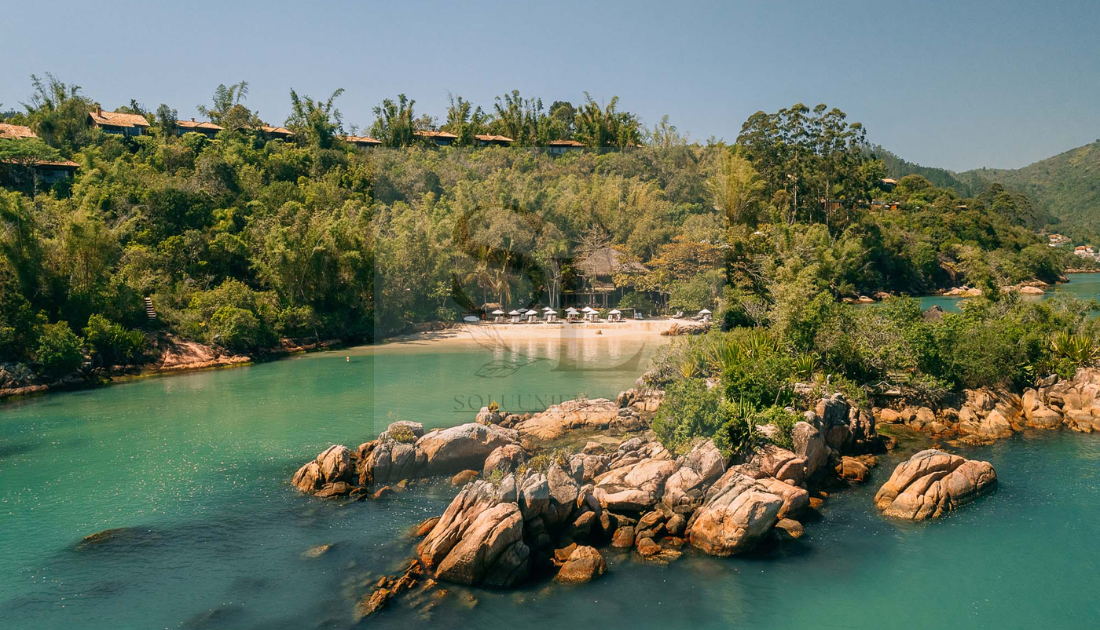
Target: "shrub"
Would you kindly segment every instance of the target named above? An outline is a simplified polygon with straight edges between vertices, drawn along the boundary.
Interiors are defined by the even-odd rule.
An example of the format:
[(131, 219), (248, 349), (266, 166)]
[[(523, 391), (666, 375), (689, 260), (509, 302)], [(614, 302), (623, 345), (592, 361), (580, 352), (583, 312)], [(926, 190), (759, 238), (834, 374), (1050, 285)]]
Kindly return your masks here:
[(239, 351), (249, 350), (260, 345), (262, 336), (261, 324), (252, 311), (231, 306), (223, 306), (214, 313), (210, 320), (210, 340), (230, 350)]
[(397, 425), (388, 430), (388, 435), (397, 442), (405, 444), (412, 444), (417, 441), (417, 437), (413, 431), (409, 427), (402, 425)]
[(721, 403), (721, 391), (717, 388), (708, 390), (704, 381), (695, 378), (674, 382), (666, 388), (664, 401), (661, 405), (652, 423), (652, 427), (660, 442), (671, 451), (682, 453), (689, 449), (693, 440), (698, 437), (715, 437), (724, 423), (719, 414)]
[(793, 442), (791, 433), (794, 425), (800, 420), (799, 416), (781, 407), (770, 407), (756, 415), (754, 419), (757, 425), (772, 425), (775, 430), (770, 440), (773, 444), (789, 450), (793, 449)]
[(38, 337), (38, 345), (34, 358), (39, 365), (43, 374), (51, 378), (56, 379), (74, 372), (80, 368), (84, 360), (81, 339), (74, 334), (67, 323), (63, 321), (53, 324), (43, 324)]
[(128, 330), (119, 324), (111, 322), (101, 315), (96, 314), (90, 317), (84, 331), (84, 339), (94, 364), (100, 367), (110, 367), (115, 365), (136, 363), (140, 361), (144, 353), (146, 342), (144, 334), (137, 330)]

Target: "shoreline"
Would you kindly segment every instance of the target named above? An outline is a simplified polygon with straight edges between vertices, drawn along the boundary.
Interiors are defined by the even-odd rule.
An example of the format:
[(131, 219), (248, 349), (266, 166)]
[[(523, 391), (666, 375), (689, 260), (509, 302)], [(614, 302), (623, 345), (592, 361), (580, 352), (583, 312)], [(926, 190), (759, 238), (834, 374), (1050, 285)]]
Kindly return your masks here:
[(651, 320), (568, 324), (558, 323), (515, 324), (483, 322), (454, 324), (438, 330), (421, 331), (388, 337), (373, 345), (378, 347), (393, 345), (448, 345), (471, 342), (480, 343), (499, 341), (519, 341), (565, 339), (635, 339), (661, 336), (674, 325), (699, 324), (687, 319), (653, 319)]

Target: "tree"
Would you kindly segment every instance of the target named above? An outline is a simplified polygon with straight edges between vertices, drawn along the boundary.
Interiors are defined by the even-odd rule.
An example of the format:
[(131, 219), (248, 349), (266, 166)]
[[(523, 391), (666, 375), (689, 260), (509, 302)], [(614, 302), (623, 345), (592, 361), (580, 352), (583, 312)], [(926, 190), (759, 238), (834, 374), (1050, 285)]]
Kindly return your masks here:
[(345, 91), (341, 88), (333, 92), (331, 96), (324, 102), (314, 100), (307, 96), (300, 97), (292, 88), (290, 94), (291, 98), (292, 112), (286, 121), (287, 127), (293, 131), (298, 139), (304, 138), (307, 144), (316, 148), (325, 149), (331, 148), (336, 134), (342, 131), (342, 116), (339, 110), (335, 108), (334, 101)]
[(459, 137), (455, 141), (455, 146), (475, 146), (475, 135), (485, 133), (487, 125), (491, 122), (491, 117), (483, 111), (481, 107), (474, 108), (473, 104), (459, 96), (449, 95), (449, 104), (447, 110), (446, 123), (440, 128)]
[(59, 150), (63, 155), (70, 156), (91, 142), (92, 130), (89, 120), (89, 114), (93, 107), (92, 102), (80, 93), (81, 89), (78, 85), (68, 85), (57, 79), (54, 75), (47, 73), (44, 81), (35, 75), (31, 75), (34, 90), (28, 102), (23, 104), (27, 114), (29, 125), (46, 144)]
[(163, 103), (158, 108), (156, 114), (156, 120), (160, 133), (163, 138), (170, 138), (175, 136), (178, 122), (178, 111)]
[(586, 101), (577, 112), (574, 123), (574, 134), (576, 139), (589, 147), (598, 148), (612, 147), (623, 148), (641, 143), (641, 124), (632, 113), (617, 111), (619, 97), (615, 95), (605, 107), (602, 107), (585, 91)]
[(738, 223), (753, 226), (757, 223), (760, 204), (765, 187), (765, 183), (749, 161), (734, 151), (724, 153), (719, 158), (719, 167), (715, 176), (707, 182), (714, 200), (714, 207), (722, 212), (730, 224)]
[(371, 135), (382, 142), (385, 147), (402, 147), (411, 145), (416, 141), (415, 130), (414, 109), (415, 101), (409, 99), (403, 94), (399, 94), (397, 101), (385, 99), (380, 106), (373, 108), (376, 119), (371, 128)]

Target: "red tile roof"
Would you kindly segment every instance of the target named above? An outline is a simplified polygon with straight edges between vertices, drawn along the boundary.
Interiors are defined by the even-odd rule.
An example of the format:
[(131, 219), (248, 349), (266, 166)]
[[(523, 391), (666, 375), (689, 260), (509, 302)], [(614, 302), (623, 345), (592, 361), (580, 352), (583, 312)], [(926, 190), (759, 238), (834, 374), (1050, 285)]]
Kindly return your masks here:
[(269, 125), (263, 125), (260, 129), (264, 132), (277, 135), (284, 135), (291, 136), (295, 134), (284, 127), (273, 127)]
[(423, 137), (432, 138), (457, 139), (457, 135), (442, 131), (424, 130), (426, 131), (418, 131), (414, 132), (414, 135)]
[(556, 147), (585, 147), (584, 144), (574, 140), (552, 140), (547, 143), (547, 146)]
[(480, 141), (487, 142), (514, 142), (513, 138), (497, 135), (478, 134), (480, 135), (475, 135), (475, 138)]
[(198, 129), (215, 131), (215, 132), (223, 130), (224, 128), (211, 122), (201, 121), (197, 122), (193, 119), (188, 121), (182, 120), (176, 120), (177, 127), (185, 129)]
[(356, 144), (379, 145), (383, 144), (381, 141), (370, 137), (362, 136), (353, 136), (349, 135), (342, 138), (347, 142)]
[(148, 127), (149, 123), (143, 116), (136, 114), (132, 114), (113, 112), (109, 112), (98, 109), (89, 113), (93, 123), (99, 126), (107, 126), (127, 128), (138, 127)]
[(37, 138), (36, 134), (27, 126), (16, 125), (4, 123), (0, 123), (0, 138), (16, 139), (17, 138)]

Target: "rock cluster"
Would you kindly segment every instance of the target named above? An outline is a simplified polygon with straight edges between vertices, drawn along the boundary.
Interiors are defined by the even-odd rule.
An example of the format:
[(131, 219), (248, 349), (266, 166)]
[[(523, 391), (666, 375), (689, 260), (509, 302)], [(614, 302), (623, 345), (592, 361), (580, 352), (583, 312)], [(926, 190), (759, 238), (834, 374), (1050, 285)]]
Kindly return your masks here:
[(919, 452), (897, 466), (890, 478), (879, 490), (875, 498), (875, 504), (887, 516), (915, 520), (921, 520), (938, 517), (969, 503), (990, 492), (996, 487), (997, 477), (992, 465), (987, 462), (969, 460), (937, 449), (930, 449)]
[(345, 446), (331, 446), (296, 472), (291, 483), (300, 490), (325, 498), (337, 496), (362, 494), (370, 484), (396, 483), (402, 480), (457, 473), (471, 469), (481, 471), (487, 459), (496, 454), (496, 463), (509, 462), (513, 465), (522, 458), (518, 435), (515, 431), (497, 426), (471, 423), (425, 433), (419, 423), (395, 422), (375, 440), (361, 445), (353, 452)]
[(1055, 429), (1063, 426), (1081, 432), (1100, 431), (1100, 370), (1093, 368), (1081, 368), (1072, 379), (1063, 379), (1055, 376), (1042, 380), (1037, 388), (1027, 388), (1021, 396), (1005, 391), (986, 388), (964, 391), (963, 398), (957, 406), (948, 406), (936, 411), (929, 407), (906, 407), (898, 411), (891, 409), (875, 409), (875, 415), (880, 422), (904, 424), (915, 429), (947, 436), (960, 436), (964, 443), (986, 442), (1006, 437), (1025, 428)]
[(862, 454), (881, 449), (874, 416), (851, 405), (840, 395), (825, 398), (792, 429), (792, 450), (766, 444), (734, 464), (710, 441), (698, 441), (688, 453), (677, 456), (646, 433), (615, 444), (612, 437), (590, 441), (577, 453), (541, 450), (531, 446), (579, 430), (598, 429), (610, 433), (648, 427), (645, 414), (660, 402), (660, 393), (640, 387), (620, 394), (616, 400), (571, 401), (530, 417), (519, 417), (511, 430), (500, 425), (510, 416), (483, 409), (478, 422), (426, 433), (415, 423), (394, 423), (379, 438), (352, 451), (342, 446), (331, 446), (293, 475), (294, 486), (319, 496), (363, 495), (371, 485), (433, 475), (453, 475), (452, 483), (463, 486), (442, 515), (419, 524), (416, 559), (405, 576), (388, 577), (360, 605), (360, 614), (368, 614), (422, 580), (508, 588), (534, 575), (552, 574), (561, 583), (578, 583), (597, 578), (607, 570), (601, 546), (632, 550), (648, 561), (667, 562), (678, 558), (685, 543), (712, 555), (724, 556), (746, 552), (766, 539), (789, 540), (803, 535), (798, 519), (814, 503), (806, 486), (837, 476), (861, 482), (874, 458)]

